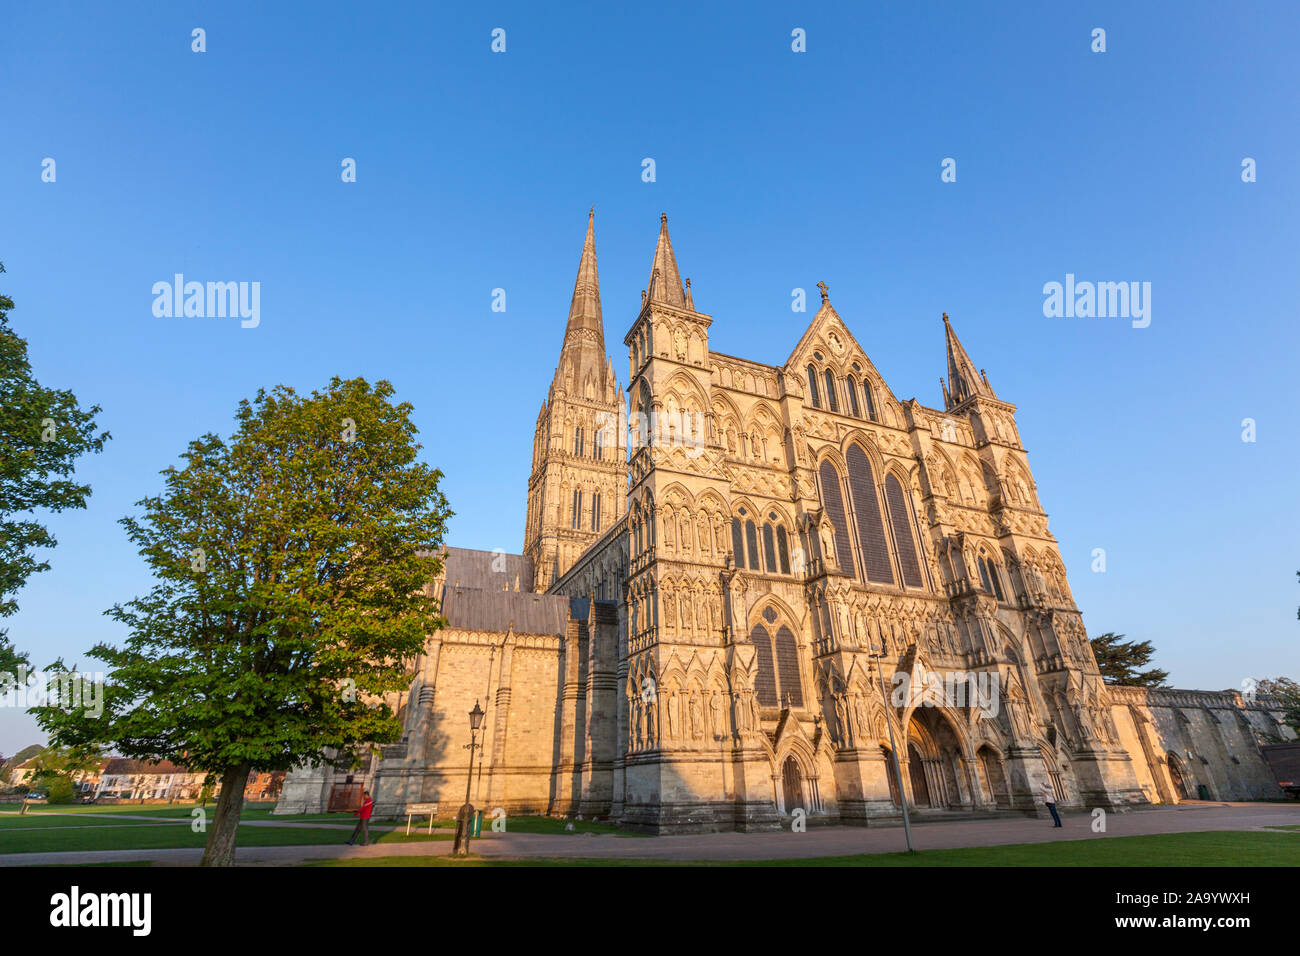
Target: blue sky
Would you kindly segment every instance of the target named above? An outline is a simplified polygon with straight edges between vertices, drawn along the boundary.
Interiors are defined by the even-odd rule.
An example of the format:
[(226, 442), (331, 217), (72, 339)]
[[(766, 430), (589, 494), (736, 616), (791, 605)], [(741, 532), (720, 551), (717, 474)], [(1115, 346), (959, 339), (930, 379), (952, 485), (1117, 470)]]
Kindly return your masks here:
[[(40, 379), (100, 405), (113, 442), (78, 471), (95, 489), (88, 510), (56, 517), (53, 567), (21, 591), (10, 636), (42, 665), (60, 654), (94, 668), (83, 651), (123, 633), (102, 611), (149, 588), (148, 574), (116, 523), (197, 434), (229, 431), (237, 400), (279, 382), (310, 390), (336, 375), (389, 379), (415, 407), (427, 459), (445, 471), (455, 545), (520, 550), (532, 429), (557, 357), (589, 206), (594, 205), (607, 346), (626, 385), (625, 333), (645, 287), (661, 210), (716, 350), (780, 365), (812, 315), (791, 313), (791, 289), (828, 282), (834, 304), (898, 396), (940, 406), (944, 310), (1001, 397), (1017, 404), (1019, 429), (1090, 634), (1113, 630), (1152, 641), (1177, 686), (1228, 689), (1249, 676), (1300, 675), (1297, 568), (1297, 183), (1300, 8), (1288, 3), (1050, 4), (641, 5), (421, 4), (167, 4), (10, 4), (0, 22), (3, 146), (0, 150), (0, 278)], [(1139, 330), (1122, 318), (1044, 318), (1042, 285), (1070, 273), (1082, 280), (1151, 282), (1152, 324)], [(261, 323), (153, 316), (151, 286), (180, 272), (195, 280), (261, 282)], [(0, 709), (0, 753), (41, 739), (32, 720)], [(357, 160), (357, 182), (340, 181), (342, 158)], [(1095, 547), (1107, 549), (1106, 573), (1089, 571)], [(1241, 182), (1244, 157), (1257, 160), (1258, 182)], [(207, 52), (191, 52), (192, 28), (206, 29)], [(957, 182), (940, 182), (940, 163), (957, 160)], [(1106, 53), (1090, 51), (1093, 28), (1106, 29)], [(792, 29), (806, 30), (807, 53), (791, 51)], [(492, 289), (506, 289), (506, 312), (491, 312)], [(506, 29), (506, 53), (489, 50), (496, 27)], [(1257, 441), (1242, 442), (1242, 419), (1256, 420)], [(656, 182), (641, 181), (643, 158), (656, 160)], [(44, 158), (56, 160), (56, 182), (41, 182)]]

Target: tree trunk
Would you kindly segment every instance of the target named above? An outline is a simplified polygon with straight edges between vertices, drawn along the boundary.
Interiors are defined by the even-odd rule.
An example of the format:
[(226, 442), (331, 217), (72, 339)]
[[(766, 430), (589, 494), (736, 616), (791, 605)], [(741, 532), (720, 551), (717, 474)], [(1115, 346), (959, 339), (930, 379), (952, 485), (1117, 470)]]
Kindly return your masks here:
[(235, 866), (236, 837), (243, 804), (243, 794), (252, 766), (246, 763), (225, 770), (222, 776), (222, 788), (216, 804), (214, 818), (209, 830), (204, 854), (199, 866)]

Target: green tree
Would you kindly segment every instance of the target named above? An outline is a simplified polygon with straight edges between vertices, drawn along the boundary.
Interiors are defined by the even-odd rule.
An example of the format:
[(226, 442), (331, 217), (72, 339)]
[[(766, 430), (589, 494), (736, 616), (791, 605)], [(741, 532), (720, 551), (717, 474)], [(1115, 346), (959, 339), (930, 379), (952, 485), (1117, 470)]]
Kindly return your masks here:
[(410, 404), (391, 404), (392, 385), (335, 378), (326, 390), (303, 397), (284, 385), (241, 402), (230, 442), (210, 433), (190, 442), (181, 467), (163, 471), (164, 492), (138, 502), (144, 514), (121, 522), (156, 576), (152, 591), (106, 612), (130, 630), (123, 648), (98, 645), (89, 654), (109, 664), (102, 717), (46, 707), (38, 711), (38, 721), (62, 744), (108, 742), (126, 757), (172, 760), (217, 775), (222, 786), (202, 863), (232, 866), (243, 791), (250, 769), (285, 770), (311, 762), (351, 764), (365, 742), (394, 742), (401, 728), (382, 696), (405, 688), (410, 663), (442, 621), (427, 585), (441, 567), (436, 555), (451, 513), (439, 488), (441, 472), (419, 462)]
[[(32, 574), (49, 569), (49, 562), (38, 560), (36, 551), (54, 547), (57, 543), (46, 527), (33, 517), (37, 510), (56, 512), (84, 507), (91, 487), (71, 480), (75, 460), (86, 452), (100, 452), (110, 435), (99, 431), (94, 418), (101, 410), (98, 405), (84, 411), (71, 391), (46, 388), (33, 377), (26, 342), (11, 329), (7, 313), (15, 307), (12, 299), (0, 293), (0, 447), (0, 617), (10, 616), (18, 609), (15, 596)], [(13, 647), (5, 630), (0, 629), (0, 673), (11, 673), (28, 660)]]
[(75, 787), (73, 775), (79, 772), (92, 770), (98, 767), (102, 759), (98, 747), (92, 745), (72, 747), (46, 747), (33, 759), (35, 771), (30, 782), (33, 788), (45, 792), (49, 803), (72, 803), (75, 797)]
[[(1275, 698), (1283, 713), (1282, 721), (1295, 735), (1300, 736), (1300, 684), (1291, 678), (1280, 677), (1271, 679), (1261, 679), (1256, 682), (1255, 690), (1257, 694)], [(1280, 737), (1276, 742), (1283, 742)]]
[(45, 745), (35, 744), (23, 748), (11, 757), (0, 769), (0, 777), (7, 779), (17, 767), (41, 753), (45, 749)]
[(1124, 641), (1124, 635), (1107, 632), (1091, 639), (1091, 643), (1101, 675), (1106, 683), (1124, 686), (1165, 687), (1168, 676), (1167, 670), (1152, 668), (1144, 671), (1140, 669), (1150, 663), (1155, 651), (1150, 641)]
[(52, 805), (59, 804), (72, 804), (75, 800), (75, 788), (72, 778), (65, 774), (49, 774), (32, 781), (37, 790), (45, 795), (47, 802)]

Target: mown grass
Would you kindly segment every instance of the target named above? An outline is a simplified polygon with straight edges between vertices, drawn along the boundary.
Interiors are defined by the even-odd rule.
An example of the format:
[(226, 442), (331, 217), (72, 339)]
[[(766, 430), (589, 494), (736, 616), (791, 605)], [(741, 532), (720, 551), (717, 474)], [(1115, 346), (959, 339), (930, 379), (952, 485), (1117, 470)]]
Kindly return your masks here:
[[(143, 823), (139, 826), (106, 826), (75, 829), (60, 827), (40, 830), (30, 829), (0, 829), (0, 853), (17, 853), (184, 848), (204, 848), (208, 833), (192, 831), (188, 826), (172, 824), (160, 825)], [(238, 847), (344, 844), (352, 831), (344, 829), (256, 826), (240, 827), (237, 839)]]
[(1204, 832), (1086, 839), (1073, 841), (925, 851), (793, 859), (739, 861), (573, 858), (503, 859), (476, 857), (460, 860), (444, 856), (360, 858), (311, 861), (304, 866), (475, 867), (733, 866), (940, 867), (1009, 867), (1242, 866), (1291, 867), (1300, 865), (1300, 841), (1289, 835), (1250, 831), (1212, 831)]

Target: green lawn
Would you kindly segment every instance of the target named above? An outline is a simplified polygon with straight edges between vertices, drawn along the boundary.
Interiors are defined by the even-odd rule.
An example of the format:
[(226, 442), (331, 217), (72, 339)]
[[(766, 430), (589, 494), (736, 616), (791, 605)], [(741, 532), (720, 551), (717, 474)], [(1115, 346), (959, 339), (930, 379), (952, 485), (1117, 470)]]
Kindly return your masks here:
[(544, 858), (503, 860), (475, 857), (458, 861), (447, 857), (395, 857), (314, 861), (303, 866), (583, 866), (888, 866), (996, 867), (1107, 866), (1300, 866), (1300, 842), (1294, 836), (1250, 831), (1218, 831), (1210, 832), (1088, 839), (1050, 843), (924, 851), (915, 854), (895, 853), (801, 859), (728, 862), (577, 858)]
[[(0, 853), (12, 853), (179, 848), (204, 848), (208, 834), (193, 832), (188, 826), (143, 824), (139, 826), (102, 826), (74, 829), (59, 827), (46, 830), (20, 829), (0, 829)], [(240, 828), (236, 844), (240, 847), (337, 844), (345, 843), (351, 831), (346, 829), (246, 826)]]
[[(196, 803), (165, 805), (123, 806), (74, 805), (30, 808), (27, 814), (0, 812), (0, 829), (8, 826), (25, 825), (55, 826), (122, 825), (133, 823), (128, 818), (115, 821), (109, 817), (146, 817), (164, 819), (189, 820), (193, 818), (193, 811), (201, 806)], [(305, 814), (276, 816), (272, 814), (273, 804), (248, 804), (244, 808), (240, 819), (245, 821), (292, 822), (296, 823), (315, 822), (346, 824), (355, 823), (355, 817), (348, 813)], [(215, 813), (215, 804), (210, 802), (204, 808), (210, 823)], [(147, 825), (147, 821), (133, 821)]]
[(29, 814), (22, 816), (0, 816), (0, 845), (5, 839), (3, 835), (11, 830), (73, 827), (76, 828), (154, 826), (149, 821), (105, 818), (95, 818), (83, 816), (62, 816)]

